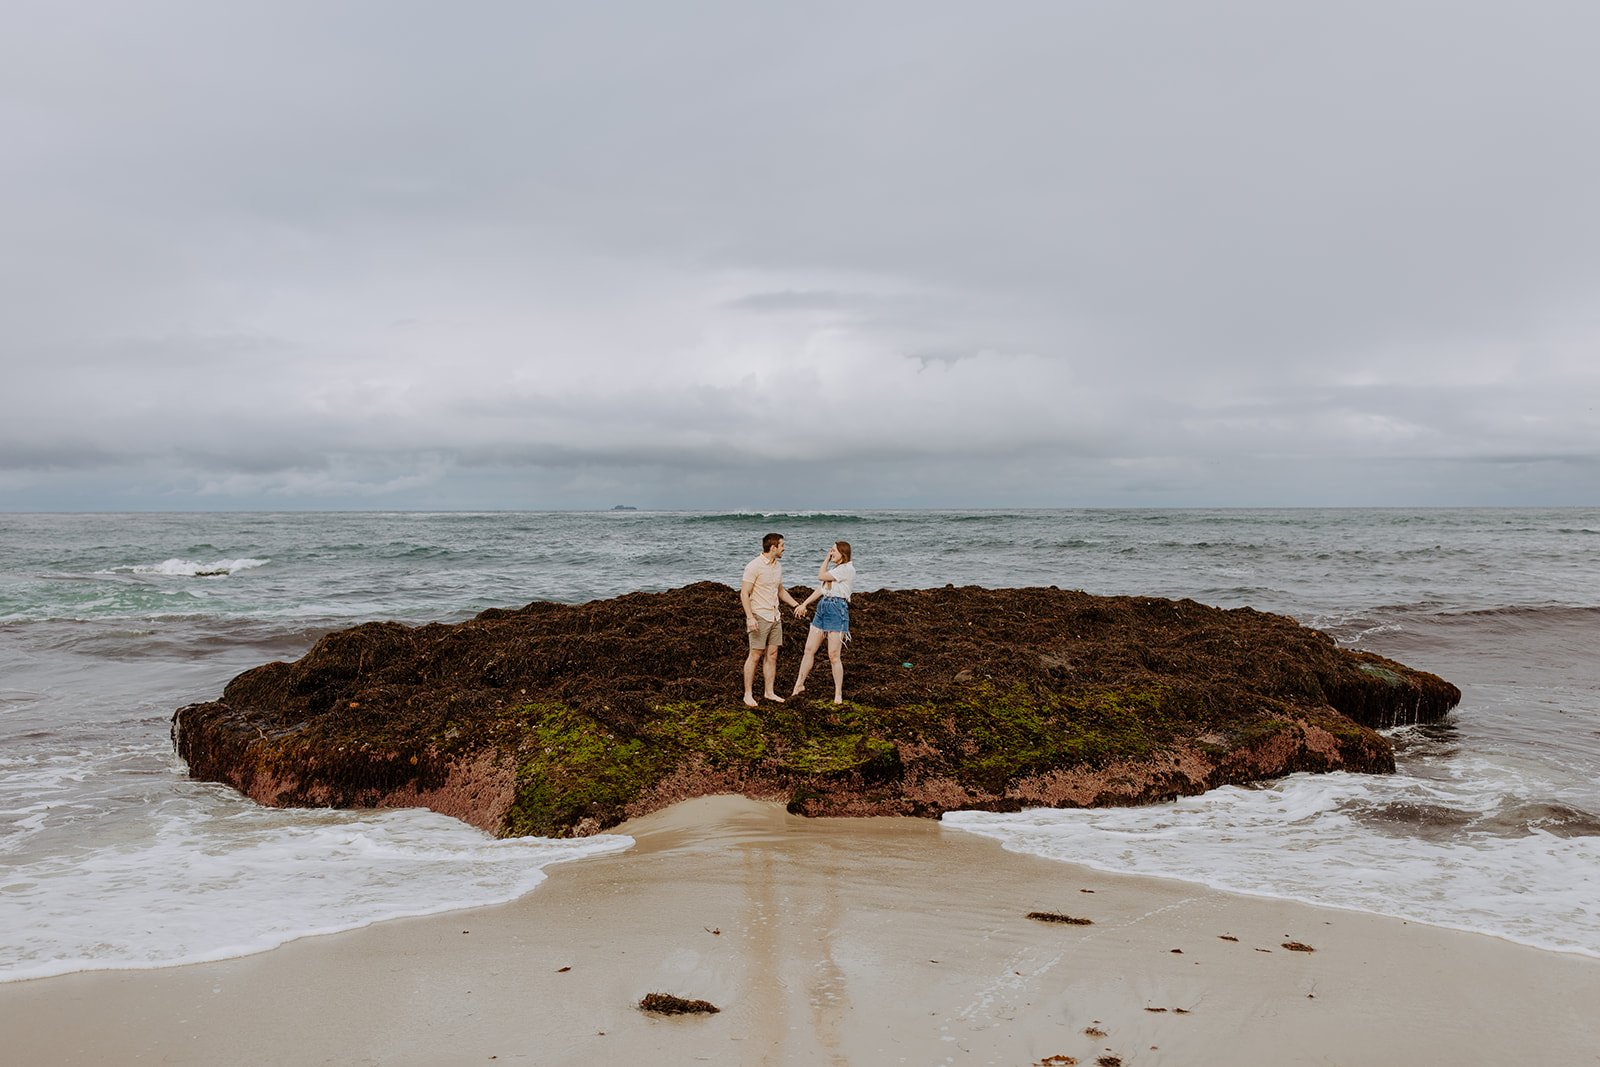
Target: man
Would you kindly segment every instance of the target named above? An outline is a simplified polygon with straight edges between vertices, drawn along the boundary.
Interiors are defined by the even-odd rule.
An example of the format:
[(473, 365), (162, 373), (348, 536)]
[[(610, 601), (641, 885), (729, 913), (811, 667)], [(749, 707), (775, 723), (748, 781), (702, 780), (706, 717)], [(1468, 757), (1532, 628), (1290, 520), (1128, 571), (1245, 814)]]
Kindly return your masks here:
[(762, 540), (762, 553), (749, 562), (744, 569), (740, 592), (740, 600), (744, 610), (749, 642), (749, 652), (744, 665), (744, 703), (752, 708), (758, 706), (752, 692), (757, 661), (762, 661), (766, 700), (783, 703), (775, 688), (777, 658), (782, 639), (780, 600), (792, 607), (800, 606), (783, 585), (780, 560), (786, 548), (782, 534), (768, 533)]

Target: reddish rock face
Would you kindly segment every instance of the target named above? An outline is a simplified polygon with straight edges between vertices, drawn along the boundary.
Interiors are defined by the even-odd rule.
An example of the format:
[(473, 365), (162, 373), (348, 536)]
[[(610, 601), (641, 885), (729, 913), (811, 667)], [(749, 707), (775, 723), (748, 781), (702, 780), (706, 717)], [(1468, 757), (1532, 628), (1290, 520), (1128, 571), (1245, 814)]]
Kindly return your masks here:
[[(746, 636), (736, 591), (713, 582), (575, 606), (536, 602), (516, 611), (492, 610), (458, 626), (373, 623), (326, 635), (297, 663), (269, 663), (234, 678), (218, 701), (181, 708), (174, 717), (174, 740), (193, 777), (229, 783), (265, 805), (427, 806), (499, 834), (587, 834), (685, 798), (728, 791), (784, 801), (808, 815), (938, 815), (947, 810), (1146, 803), (1296, 771), (1391, 771), (1393, 750), (1375, 728), (1440, 718), (1460, 700), (1459, 690), (1439, 678), (1370, 654), (1352, 652), (1283, 616), (1151, 598), (1103, 597), (1053, 589), (952, 588), (856, 594), (846, 664), (846, 706), (807, 700), (746, 710), (739, 701)], [(790, 617), (779, 665), (780, 688), (792, 681), (806, 627)], [(829, 688), (825, 662), (811, 680), (812, 695)]]

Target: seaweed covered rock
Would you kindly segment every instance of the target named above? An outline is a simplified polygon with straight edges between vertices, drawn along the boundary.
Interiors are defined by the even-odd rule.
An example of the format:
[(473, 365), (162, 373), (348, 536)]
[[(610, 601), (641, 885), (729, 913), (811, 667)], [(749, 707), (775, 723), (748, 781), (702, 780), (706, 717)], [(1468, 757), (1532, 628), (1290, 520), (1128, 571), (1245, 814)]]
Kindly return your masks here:
[[(845, 705), (833, 706), (824, 662), (805, 697), (750, 710), (739, 700), (746, 638), (736, 590), (707, 581), (664, 593), (638, 593), (580, 605), (537, 602), (452, 625), (367, 624), (326, 635), (298, 662), (265, 664), (233, 678), (219, 700), (183, 707), (174, 716), (174, 742), (195, 778), (228, 783), (265, 805), (426, 806), (504, 836), (588, 834), (690, 797), (723, 792), (779, 800), (806, 815), (938, 815), (947, 810), (1146, 803), (1299, 771), (1392, 771), (1393, 749), (1375, 728), (1440, 718), (1461, 699), (1453, 684), (1382, 657), (1339, 648), (1330, 637), (1279, 615), (1154, 598), (1103, 597), (1051, 588), (882, 590), (855, 595)], [(789, 617), (779, 673), (782, 689), (792, 680), (807, 626)]]

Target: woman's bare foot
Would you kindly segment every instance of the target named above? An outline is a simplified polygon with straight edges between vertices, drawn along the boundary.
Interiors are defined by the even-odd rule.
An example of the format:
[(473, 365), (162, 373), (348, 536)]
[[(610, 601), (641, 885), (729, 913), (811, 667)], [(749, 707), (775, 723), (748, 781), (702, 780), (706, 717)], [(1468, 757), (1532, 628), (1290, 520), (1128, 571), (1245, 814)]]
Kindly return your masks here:
[(753, 707), (757, 707), (758, 703), (752, 696), (747, 694), (743, 698), (743, 702), (746, 706)]
[(765, 699), (779, 703), (785, 703), (785, 699), (772, 692), (765, 693)]
[(789, 697), (791, 699), (797, 697), (806, 691), (803, 686), (799, 686), (793, 689)]
[(843, 703), (842, 697), (838, 697), (836, 696), (832, 702), (836, 705), (842, 705)]

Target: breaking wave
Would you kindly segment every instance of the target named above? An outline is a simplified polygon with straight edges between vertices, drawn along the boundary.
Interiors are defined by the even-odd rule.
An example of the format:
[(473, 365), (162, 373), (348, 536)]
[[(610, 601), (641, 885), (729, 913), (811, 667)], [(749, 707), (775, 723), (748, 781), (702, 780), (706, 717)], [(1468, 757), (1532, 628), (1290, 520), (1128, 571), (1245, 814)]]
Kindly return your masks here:
[(171, 558), (157, 564), (137, 565), (127, 569), (129, 573), (140, 575), (153, 575), (167, 577), (227, 577), (243, 571), (255, 569), (267, 565), (271, 560), (254, 558), (222, 559), (206, 562), (202, 562)]
[(225, 577), (268, 565), (272, 560), (253, 558), (219, 559), (210, 561), (188, 560), (174, 557), (155, 564), (140, 564), (99, 569), (86, 575), (65, 573), (46, 575), (52, 579), (62, 581), (93, 577), (102, 578), (126, 575), (166, 577), (201, 577), (210, 578)]
[(688, 524), (710, 524), (747, 523), (758, 519), (767, 522), (805, 523), (860, 523), (872, 520), (852, 513), (823, 511), (779, 512), (749, 511), (713, 514), (685, 515), (679, 521)]

